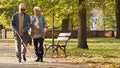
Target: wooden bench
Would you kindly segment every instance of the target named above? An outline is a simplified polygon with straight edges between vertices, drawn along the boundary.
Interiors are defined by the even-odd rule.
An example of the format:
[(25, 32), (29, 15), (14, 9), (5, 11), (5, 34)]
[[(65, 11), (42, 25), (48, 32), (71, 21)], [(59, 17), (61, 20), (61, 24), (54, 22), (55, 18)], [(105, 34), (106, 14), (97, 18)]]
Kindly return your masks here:
[(71, 33), (60, 33), (57, 38), (57, 43), (55, 44), (44, 44), (45, 48), (45, 57), (47, 52), (51, 47), (52, 49), (52, 53), (51, 58), (56, 50), (57, 55), (60, 55), (58, 53), (58, 49), (61, 49), (63, 51), (64, 55), (65, 58), (66, 56), (66, 49), (67, 43), (70, 38)]

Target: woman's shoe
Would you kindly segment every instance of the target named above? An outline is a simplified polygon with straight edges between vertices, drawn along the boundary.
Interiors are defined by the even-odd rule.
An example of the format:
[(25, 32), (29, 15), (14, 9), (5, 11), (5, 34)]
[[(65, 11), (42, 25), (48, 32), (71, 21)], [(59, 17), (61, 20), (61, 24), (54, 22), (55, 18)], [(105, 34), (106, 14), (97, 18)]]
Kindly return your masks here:
[(35, 61), (35, 62), (39, 62), (40, 59), (38, 57)]
[(42, 59), (41, 57), (40, 62), (43, 62), (43, 58)]

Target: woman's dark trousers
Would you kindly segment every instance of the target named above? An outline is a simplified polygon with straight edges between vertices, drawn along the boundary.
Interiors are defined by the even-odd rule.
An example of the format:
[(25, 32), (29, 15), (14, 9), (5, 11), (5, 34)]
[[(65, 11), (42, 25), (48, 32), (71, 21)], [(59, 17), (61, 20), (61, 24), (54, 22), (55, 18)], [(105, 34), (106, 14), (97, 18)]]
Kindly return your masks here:
[(43, 60), (43, 56), (44, 52), (43, 47), (43, 43), (44, 39), (42, 38), (38, 38), (33, 40), (34, 44), (34, 47), (35, 53), (37, 57), (37, 59), (41, 60), (42, 62)]

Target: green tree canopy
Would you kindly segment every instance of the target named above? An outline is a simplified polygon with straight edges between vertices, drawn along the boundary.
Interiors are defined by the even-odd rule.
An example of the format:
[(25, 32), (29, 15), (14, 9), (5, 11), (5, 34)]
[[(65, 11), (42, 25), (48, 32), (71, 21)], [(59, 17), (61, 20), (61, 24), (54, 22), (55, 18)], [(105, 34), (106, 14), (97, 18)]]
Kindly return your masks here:
[[(56, 28), (60, 28), (62, 23), (62, 18), (63, 20), (65, 16), (66, 17), (69, 13), (69, 17), (70, 23), (71, 24), (75, 27), (77, 28), (78, 26), (78, 8), (81, 8), (79, 7), (78, 6), (78, 0), (35, 0), (37, 1), (31, 0), (26, 0), (28, 1), (22, 0), (0, 0), (0, 24), (1, 24), (6, 28), (10, 28), (10, 21), (13, 13), (17, 12), (18, 10), (18, 5), (21, 3), (25, 3), (26, 7), (27, 7), (26, 12), (28, 12), (31, 16), (33, 13), (33, 7), (36, 6), (40, 6), (42, 10), (42, 12), (46, 18), (48, 23), (48, 27), (51, 28), (52, 26), (52, 20), (53, 12), (54, 10), (55, 22), (55, 26)], [(105, 28), (109, 29), (110, 28), (114, 28), (115, 26), (115, 4), (114, 0), (100, 0), (102, 1), (96, 0), (85, 0), (84, 4), (86, 5), (87, 13), (87, 26), (88, 28), (90, 24), (89, 21), (91, 14), (90, 16), (90, 12), (92, 8), (96, 8), (102, 10), (103, 12), (103, 17), (105, 24)]]

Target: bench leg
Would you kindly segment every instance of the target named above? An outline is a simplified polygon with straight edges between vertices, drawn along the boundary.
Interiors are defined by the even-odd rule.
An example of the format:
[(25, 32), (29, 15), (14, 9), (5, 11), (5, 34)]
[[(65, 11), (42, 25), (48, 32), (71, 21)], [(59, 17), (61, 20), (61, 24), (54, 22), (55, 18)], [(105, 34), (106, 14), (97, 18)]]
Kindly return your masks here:
[(66, 48), (65, 46), (63, 51), (65, 56), (63, 57), (66, 57)]
[(64, 47), (59, 46), (59, 48), (63, 51), (64, 55), (65, 58), (66, 56), (66, 46)]
[(45, 45), (45, 54), (44, 55), (46, 58), (46, 54), (48, 50), (51, 46), (46, 47), (48, 45)]
[(52, 46), (52, 50), (51, 59), (53, 55), (55, 51), (55, 50), (54, 46)]
[(59, 56), (58, 50), (58, 46), (56, 49), (57, 56)]
[(53, 56), (55, 51), (56, 51), (57, 55), (58, 56), (59, 56), (58, 49), (58, 47), (54, 46), (52, 46), (52, 53), (51, 58)]

